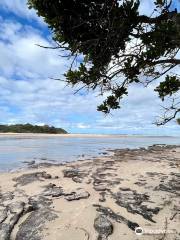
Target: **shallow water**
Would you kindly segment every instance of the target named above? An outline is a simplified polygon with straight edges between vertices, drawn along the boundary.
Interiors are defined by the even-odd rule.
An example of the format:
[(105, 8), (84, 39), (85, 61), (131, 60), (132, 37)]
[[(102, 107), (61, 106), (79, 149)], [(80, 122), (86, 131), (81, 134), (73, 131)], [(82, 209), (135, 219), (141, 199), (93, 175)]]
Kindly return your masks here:
[(146, 147), (155, 144), (171, 144), (180, 145), (180, 137), (149, 137), (141, 136), (143, 137), (127, 136), (124, 137), (116, 135), (110, 135), (107, 137), (90, 136), (92, 137), (84, 136), (76, 136), (78, 137), (70, 136), (66, 137), (62, 136), (15, 136), (12, 135), (8, 136), (0, 135), (0, 171), (7, 171), (21, 167), (24, 167), (25, 165), (24, 161), (30, 161), (34, 160), (37, 162), (46, 161), (51, 162), (61, 162), (72, 161), (78, 159), (86, 159), (91, 158), (97, 156), (110, 149), (125, 148), (133, 148)]

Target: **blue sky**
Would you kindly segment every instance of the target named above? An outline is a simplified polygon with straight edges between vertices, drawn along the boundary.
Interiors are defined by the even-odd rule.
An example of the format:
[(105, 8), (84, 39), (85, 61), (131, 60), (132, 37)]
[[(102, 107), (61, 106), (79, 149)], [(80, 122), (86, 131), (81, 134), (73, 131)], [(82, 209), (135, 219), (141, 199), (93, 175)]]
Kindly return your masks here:
[[(98, 97), (98, 92), (92, 92), (74, 95), (74, 90), (65, 86), (63, 82), (56, 81), (49, 79), (52, 77), (56, 78), (62, 75), (68, 67), (69, 63), (65, 58), (61, 58), (57, 51), (42, 49), (35, 44), (50, 46), (52, 44), (51, 39), (51, 35), (47, 27), (43, 22), (41, 18), (38, 18), (33, 10), (29, 10), (26, 5), (26, 0), (0, 0), (0, 54), (0, 123), (12, 124), (17, 123), (48, 124), (64, 128), (70, 132), (77, 133), (104, 133), (137, 134), (160, 135), (180, 135), (180, 127), (173, 121), (165, 126), (161, 127), (156, 127), (153, 123), (161, 111), (160, 102), (156, 94), (153, 90), (154, 85), (145, 89), (141, 86), (133, 85), (129, 91), (129, 97), (123, 100), (121, 109), (113, 112), (111, 115), (106, 116), (96, 111), (96, 106), (103, 100)], [(145, 13), (148, 13), (153, 0), (142, 0), (141, 10)], [(173, 2), (180, 10), (180, 4), (178, 0)]]

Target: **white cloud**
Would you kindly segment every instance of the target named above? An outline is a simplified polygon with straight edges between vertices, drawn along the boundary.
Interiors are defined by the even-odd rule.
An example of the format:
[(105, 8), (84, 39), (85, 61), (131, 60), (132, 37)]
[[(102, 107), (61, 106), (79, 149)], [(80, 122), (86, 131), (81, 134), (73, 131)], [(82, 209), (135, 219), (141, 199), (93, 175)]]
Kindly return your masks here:
[(29, 20), (36, 20), (38, 23), (43, 24), (44, 24), (41, 18), (38, 17), (36, 13), (33, 9), (30, 10), (27, 5), (27, 0), (0, 0), (1, 8), (5, 10), (6, 11), (10, 12), (22, 18), (25, 18)]
[(53, 50), (45, 49), (36, 45), (49, 46), (51, 44), (48, 40), (43, 38), (39, 32), (35, 29), (27, 25), (20, 25), (22, 24), (6, 21), (0, 20), (1, 25), (0, 36), (0, 50), (1, 54), (0, 65), (0, 70), (2, 74), (7, 76), (11, 76), (15, 74), (20, 77), (24, 77), (31, 78), (37, 77), (38, 75), (42, 76), (47, 77), (53, 76), (55, 73), (58, 74), (58, 70), (65, 70), (68, 64), (68, 62), (58, 56), (58, 52)]

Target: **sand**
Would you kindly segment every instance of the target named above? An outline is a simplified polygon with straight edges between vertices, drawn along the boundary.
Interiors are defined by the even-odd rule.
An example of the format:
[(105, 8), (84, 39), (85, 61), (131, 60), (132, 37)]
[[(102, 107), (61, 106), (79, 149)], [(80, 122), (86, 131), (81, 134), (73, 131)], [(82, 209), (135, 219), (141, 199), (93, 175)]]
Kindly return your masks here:
[[(99, 234), (94, 227), (94, 221), (99, 215), (103, 214), (112, 223), (113, 229), (113, 233), (105, 238), (98, 239), (120, 240), (134, 240), (138, 239), (147, 240), (164, 239), (171, 240), (180, 239), (180, 205), (179, 201), (180, 187), (180, 147), (174, 147), (155, 146), (147, 150), (143, 149), (137, 150), (117, 150), (113, 152), (113, 155), (86, 161), (78, 161), (58, 166), (51, 165), (47, 167), (33, 166), (34, 168), (11, 173), (0, 173), (0, 206), (6, 208), (10, 203), (24, 202), (27, 206), (30, 197), (42, 196), (50, 183), (57, 187), (63, 188), (63, 194), (56, 197), (50, 196), (46, 196), (51, 202), (48, 207), (57, 217), (51, 221), (46, 221), (41, 228), (32, 225), (32, 229), (37, 228), (38, 235), (28, 239), (59, 240), (93, 240), (97, 239)], [(18, 232), (22, 230), (21, 227), (33, 211), (38, 211), (36, 208), (31, 211), (23, 213), (15, 224), (10, 235), (10, 240), (22, 240), (18, 237)], [(24, 184), (17, 178), (23, 175), (36, 173), (43, 172), (50, 175), (41, 176), (37, 180), (36, 178), (28, 183)], [(66, 196), (73, 192), (83, 194), (88, 191), (89, 196), (78, 200), (67, 201)], [(136, 234), (134, 229), (127, 224), (126, 220), (130, 222), (138, 224), (143, 230), (145, 234), (139, 235)], [(2, 196), (8, 192), (13, 193), (13, 199), (1, 200)], [(67, 177), (63, 176), (67, 170), (72, 170), (71, 175)], [(101, 211), (102, 209), (110, 209), (108, 214)], [(117, 221), (119, 217), (125, 220)], [(109, 214), (111, 210), (115, 215)], [(4, 221), (9, 225), (8, 219)], [(0, 225), (0, 237), (1, 235), (1, 223)], [(160, 210), (155, 211), (156, 207)]]

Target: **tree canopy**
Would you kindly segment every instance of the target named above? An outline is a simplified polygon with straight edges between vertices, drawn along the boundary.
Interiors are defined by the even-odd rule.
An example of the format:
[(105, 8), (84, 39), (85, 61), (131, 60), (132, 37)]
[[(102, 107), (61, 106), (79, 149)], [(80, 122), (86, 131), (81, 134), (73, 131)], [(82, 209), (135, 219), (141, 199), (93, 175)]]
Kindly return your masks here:
[[(156, 123), (159, 125), (165, 124), (176, 116), (180, 111), (180, 107), (175, 96), (179, 93), (180, 87), (180, 77), (177, 73), (177, 69), (180, 65), (180, 14), (174, 6), (175, 0), (155, 0), (153, 9), (149, 9), (149, 16), (140, 11), (142, 0), (40, 0), (28, 0), (29, 7), (37, 10), (38, 15), (43, 17), (46, 22), (53, 33), (53, 39), (56, 44), (53, 48), (62, 50), (69, 57), (73, 57), (72, 63), (65, 75), (66, 81), (69, 85), (90, 89), (99, 89), (101, 94), (107, 96), (102, 104), (98, 106), (98, 110), (107, 113), (114, 109), (120, 108), (120, 101), (128, 92), (129, 86), (133, 84), (143, 84), (145, 87), (156, 80), (160, 79), (160, 83), (155, 89), (162, 101), (170, 97), (172, 98), (171, 104), (165, 108), (164, 116)], [(79, 62), (78, 66), (74, 64), (78, 57), (82, 58)]]

